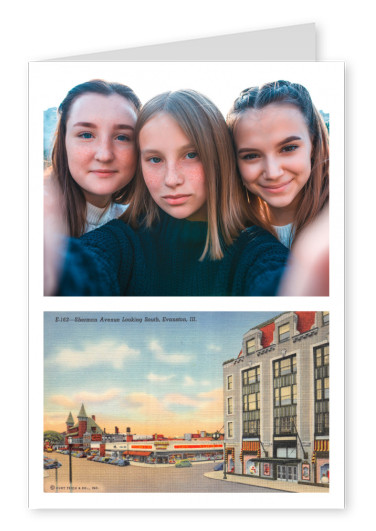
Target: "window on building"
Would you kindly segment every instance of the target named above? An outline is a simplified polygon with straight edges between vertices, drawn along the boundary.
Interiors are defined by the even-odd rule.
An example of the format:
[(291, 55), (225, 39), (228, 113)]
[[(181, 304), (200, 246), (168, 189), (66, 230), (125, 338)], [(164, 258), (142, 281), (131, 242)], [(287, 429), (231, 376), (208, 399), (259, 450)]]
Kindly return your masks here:
[(247, 370), (243, 372), (243, 378), (242, 380), (243, 384), (242, 388), (243, 410), (242, 416), (243, 424), (243, 437), (258, 437), (260, 434), (260, 367), (258, 366)]
[(274, 417), (274, 435), (288, 435), (296, 433), (297, 384), (296, 381), (297, 376), (296, 371), (296, 355), (294, 355), (275, 361), (273, 369), (274, 405), (273, 411)]
[(255, 338), (251, 339), (246, 342), (247, 354), (251, 354), (255, 352), (256, 350)]
[(228, 422), (228, 438), (232, 438), (233, 436), (233, 422)]
[(231, 397), (230, 396), (227, 400), (227, 412), (229, 415), (233, 414), (233, 398)]
[(324, 311), (323, 313), (322, 311), (322, 315), (323, 323), (324, 325), (329, 323), (329, 313), (328, 311)]
[(279, 342), (282, 342), (288, 340), (290, 337), (290, 325), (291, 324), (287, 323), (286, 324), (279, 326), (278, 332), (279, 336)]
[(330, 389), (329, 380), (330, 382), (329, 373), (329, 344), (314, 349), (314, 367), (315, 389), (315, 435), (329, 435), (329, 387)]
[(230, 374), (227, 378), (227, 390), (232, 390), (233, 388), (233, 376), (231, 375)]

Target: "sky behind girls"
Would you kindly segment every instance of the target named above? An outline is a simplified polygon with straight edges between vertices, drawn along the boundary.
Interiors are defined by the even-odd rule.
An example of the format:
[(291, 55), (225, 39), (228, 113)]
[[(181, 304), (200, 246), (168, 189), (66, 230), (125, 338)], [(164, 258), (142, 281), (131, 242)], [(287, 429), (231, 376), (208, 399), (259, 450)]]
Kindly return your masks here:
[[(276, 312), (170, 312), (149, 314), (142, 312), (127, 313), (113, 312), (62, 313), (46, 312), (44, 319), (44, 403), (44, 430), (65, 431), (65, 422), (70, 410), (75, 420), (83, 402), (88, 416), (95, 415), (97, 423), (109, 433), (113, 433), (116, 425), (123, 433), (129, 425), (133, 433), (142, 434), (162, 433), (166, 436), (178, 436), (203, 430), (211, 432), (221, 428), (223, 423), (222, 363), (238, 356), (242, 347), (242, 336), (250, 329), (275, 316)], [(187, 321), (163, 322), (163, 316), (169, 318), (185, 318)], [(97, 322), (75, 322), (76, 317), (83, 319), (97, 319)], [(159, 317), (160, 322), (145, 322), (145, 317)], [(120, 322), (100, 322), (101, 317), (108, 319), (120, 319)], [(68, 322), (60, 319), (71, 318)]]

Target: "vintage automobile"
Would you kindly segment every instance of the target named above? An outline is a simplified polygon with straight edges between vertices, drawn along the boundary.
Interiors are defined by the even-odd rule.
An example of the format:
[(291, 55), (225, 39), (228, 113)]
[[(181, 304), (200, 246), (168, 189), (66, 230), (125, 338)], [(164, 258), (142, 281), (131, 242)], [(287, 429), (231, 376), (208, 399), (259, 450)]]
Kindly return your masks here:
[(44, 469), (55, 469), (61, 467), (62, 465), (61, 463), (53, 459), (48, 458), (44, 457), (44, 464), (43, 462)]
[(192, 463), (187, 459), (182, 459), (184, 460), (176, 461), (175, 466), (175, 467), (180, 468), (188, 467), (192, 467)]

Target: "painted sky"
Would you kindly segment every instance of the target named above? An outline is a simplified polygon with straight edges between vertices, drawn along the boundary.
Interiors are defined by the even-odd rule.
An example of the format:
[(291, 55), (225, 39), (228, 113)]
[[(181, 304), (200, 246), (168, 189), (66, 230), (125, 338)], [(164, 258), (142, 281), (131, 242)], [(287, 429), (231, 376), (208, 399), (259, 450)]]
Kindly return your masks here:
[[(113, 433), (116, 425), (123, 433), (129, 426), (135, 435), (161, 433), (167, 436), (173, 436), (205, 430), (210, 432), (222, 428), (223, 422), (222, 363), (227, 360), (236, 357), (241, 349), (243, 335), (250, 329), (275, 316), (276, 312), (179, 312), (158, 312), (151, 314), (140, 312), (88, 312), (84, 313), (70, 312), (63, 313), (45, 312), (45, 351), (44, 393), (45, 401), (45, 429), (65, 430), (65, 422), (70, 410), (75, 420), (83, 402), (88, 416), (95, 415), (97, 423), (109, 433)], [(179, 322), (163, 321), (163, 317), (187, 319)], [(94, 322), (75, 321), (75, 318), (98, 320)], [(159, 322), (146, 322), (146, 318), (152, 319), (159, 317)], [(120, 322), (101, 321), (101, 319), (120, 319)]]

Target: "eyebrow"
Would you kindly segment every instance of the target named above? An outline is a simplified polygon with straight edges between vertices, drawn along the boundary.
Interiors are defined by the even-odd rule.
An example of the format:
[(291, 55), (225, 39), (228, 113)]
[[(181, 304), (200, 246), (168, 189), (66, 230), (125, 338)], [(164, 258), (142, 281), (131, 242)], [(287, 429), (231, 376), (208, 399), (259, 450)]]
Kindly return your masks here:
[[(77, 123), (73, 124), (73, 127), (86, 127), (94, 129), (97, 128), (97, 125), (93, 123), (89, 122), (75, 122)], [(128, 130), (134, 130), (134, 127), (131, 126), (127, 124), (117, 124), (114, 129), (118, 129), (123, 130), (123, 129)]]
[[(290, 142), (295, 141), (301, 140), (301, 137), (294, 135), (292, 135), (279, 142), (277, 145), (277, 147), (281, 146)], [(237, 151), (238, 154), (251, 151), (257, 151), (257, 148), (256, 148), (246, 147), (248, 148), (243, 148)]]
[(295, 135), (291, 135), (293, 136), (290, 136), (278, 143), (277, 146), (279, 146), (283, 145), (292, 141), (301, 140), (301, 137)]

